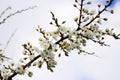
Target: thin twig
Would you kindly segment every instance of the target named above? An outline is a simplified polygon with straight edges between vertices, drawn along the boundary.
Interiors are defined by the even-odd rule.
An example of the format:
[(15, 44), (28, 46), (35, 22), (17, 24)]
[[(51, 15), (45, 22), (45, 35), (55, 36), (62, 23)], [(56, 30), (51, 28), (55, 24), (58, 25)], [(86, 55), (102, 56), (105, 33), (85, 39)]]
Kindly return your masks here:
[(79, 19), (78, 26), (78, 30), (81, 24), (82, 12), (83, 8), (83, 4), (84, 0), (81, 0), (80, 9)]
[(0, 18), (7, 12), (7, 11), (11, 9), (11, 7), (6, 8), (2, 13), (1, 11)]
[(82, 27), (84, 27), (87, 26), (96, 20), (106, 9), (110, 6), (113, 1), (114, 0), (110, 0), (110, 2), (106, 5), (105, 6), (101, 11), (99, 11), (97, 15), (86, 24)]
[(3, 54), (5, 52), (11, 40), (15, 34), (17, 30), (16, 28), (13, 33), (11, 35), (6, 43), (6, 45), (4, 49), (3, 50)]
[[(24, 64), (23, 69), (25, 69), (31, 65), (34, 61), (41, 57), (41, 55), (39, 55), (37, 56), (30, 61), (25, 65)], [(10, 76), (9, 76), (8, 80), (13, 80), (11, 79), (19, 73), (15, 72)]]
[(81, 34), (77, 34), (86, 39), (88, 39), (96, 43), (98, 43), (105, 46), (109, 46), (110, 48), (110, 45), (106, 44), (105, 43), (100, 41), (101, 40), (97, 40), (90, 38), (89, 38), (80, 33)]
[(50, 11), (50, 12), (52, 16), (53, 21), (54, 20), (56, 26), (59, 27), (60, 27), (59, 22), (58, 24), (58, 19), (57, 19), (52, 11)]
[(25, 9), (19, 10), (15, 12), (10, 14), (0, 22), (0, 25), (4, 23), (5, 23), (6, 20), (11, 17), (19, 13), (21, 13), (30, 9), (33, 9), (38, 6), (31, 6), (33, 7), (29, 7)]

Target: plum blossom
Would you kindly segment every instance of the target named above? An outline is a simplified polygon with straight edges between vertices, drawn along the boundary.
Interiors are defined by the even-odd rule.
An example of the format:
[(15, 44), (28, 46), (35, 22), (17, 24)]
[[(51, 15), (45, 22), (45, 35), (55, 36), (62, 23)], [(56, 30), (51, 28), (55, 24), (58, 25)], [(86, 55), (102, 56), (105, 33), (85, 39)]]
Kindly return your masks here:
[(15, 67), (17, 68), (15, 69), (17, 73), (21, 75), (22, 73), (22, 76), (25, 72), (24, 67), (23, 69), (23, 65), (19, 64)]

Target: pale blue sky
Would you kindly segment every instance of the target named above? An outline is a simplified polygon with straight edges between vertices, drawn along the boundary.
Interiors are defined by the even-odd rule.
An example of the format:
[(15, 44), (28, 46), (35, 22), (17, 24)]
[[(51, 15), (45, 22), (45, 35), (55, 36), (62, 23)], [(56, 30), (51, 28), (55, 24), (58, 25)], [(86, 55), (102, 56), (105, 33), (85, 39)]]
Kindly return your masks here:
[[(74, 1), (74, 0), (25, 0), (11, 0), (13, 1), (5, 0), (1, 0), (0, 3), (0, 12), (9, 6), (13, 7), (4, 15), (8, 15), (8, 14), (16, 11), (21, 9), (28, 8), (26, 7), (37, 5), (38, 7), (33, 10), (30, 10), (14, 16), (9, 19), (5, 22), (5, 24), (0, 25), (0, 42), (3, 48), (6, 44), (6, 42), (11, 35), (14, 30), (17, 29), (17, 31), (11, 41), (9, 45), (4, 54), (7, 55), (12, 58), (17, 62), (20, 58), (17, 56), (21, 56), (22, 50), (23, 49), (21, 45), (26, 42), (30, 42), (34, 45), (38, 46), (38, 42), (39, 34), (34, 30), (38, 27), (36, 26), (39, 25), (45, 29), (50, 30), (54, 28), (49, 25), (50, 20), (51, 16), (50, 11), (53, 11), (60, 20), (68, 20), (67, 23), (68, 26), (72, 26), (75, 24), (71, 22), (75, 16), (76, 17), (77, 12), (75, 8), (72, 6)], [(20, 79), (21, 80), (69, 80), (120, 80), (120, 50), (119, 52), (120, 46), (119, 48), (120, 41), (118, 40), (116, 41), (112, 38), (107, 37), (109, 38), (105, 41), (111, 45), (111, 47), (101, 47), (98, 45), (91, 42), (88, 42), (88, 46), (85, 48), (89, 51), (95, 51), (97, 56), (98, 55), (102, 58), (98, 58), (94, 56), (90, 56), (78, 55), (75, 53), (71, 53), (70, 57), (55, 58), (57, 59), (58, 64), (54, 70), (54, 73), (52, 73), (46, 69), (45, 64), (42, 69), (38, 70), (40, 69), (31, 68), (31, 70), (34, 70), (34, 76), (30, 79), (28, 77), (24, 76), (17, 76), (14, 80)], [(116, 32), (120, 32), (120, 23), (119, 25), (120, 19), (119, 17), (120, 13), (120, 9), (119, 11), (120, 5), (120, 1), (118, 0), (114, 1), (114, 7), (110, 7), (114, 9), (115, 9), (115, 14), (111, 15), (109, 13), (105, 13), (110, 19), (107, 23), (103, 23), (103, 27), (110, 27), (110, 28), (114, 27)], [(97, 0), (92, 0), (95, 2), (101, 2), (100, 0), (96, 1)]]
[[(120, 0), (113, 0), (112, 4), (111, 4), (110, 8), (113, 8), (119, 1), (120, 3)], [(101, 0), (101, 3), (102, 1), (104, 5), (105, 4), (105, 0)]]

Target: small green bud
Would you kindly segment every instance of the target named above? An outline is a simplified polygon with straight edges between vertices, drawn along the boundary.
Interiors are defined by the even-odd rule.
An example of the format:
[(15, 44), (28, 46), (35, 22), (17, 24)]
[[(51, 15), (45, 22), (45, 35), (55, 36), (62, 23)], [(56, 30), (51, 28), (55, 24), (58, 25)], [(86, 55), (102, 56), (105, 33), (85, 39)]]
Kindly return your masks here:
[(77, 7), (77, 5), (75, 4), (72, 5), (75, 7)]
[(76, 23), (78, 21), (78, 17), (75, 17), (74, 20)]
[(42, 61), (39, 61), (38, 66), (38, 68), (41, 68), (43, 63)]
[(65, 24), (66, 22), (67, 21), (63, 21), (62, 24)]
[(75, 0), (76, 3), (79, 1)]
[(31, 77), (33, 76), (33, 73), (32, 72), (28, 72), (28, 76)]
[(61, 57), (61, 54), (59, 52), (58, 57)]
[(83, 12), (88, 13), (88, 9), (83, 8)]
[(106, 0), (106, 3), (109, 3), (110, 1), (111, 0)]
[(114, 10), (110, 10), (110, 13), (113, 14), (114, 14)]
[(103, 18), (104, 21), (107, 21), (109, 19), (107, 18)]
[(95, 14), (95, 10), (91, 10), (89, 13), (90, 15), (94, 15)]
[(54, 16), (52, 19), (53, 20), (55, 20)]
[(50, 22), (51, 25), (54, 23)]
[(101, 4), (98, 4), (99, 9), (101, 6)]
[(88, 2), (86, 3), (88, 4), (92, 4), (92, 2), (90, 1)]
[(104, 37), (102, 37), (102, 40), (104, 40)]
[(92, 52), (91, 54), (90, 52), (90, 55), (94, 55), (95, 53), (96, 52)]
[(107, 32), (111, 31), (109, 29), (105, 29), (106, 33)]
[(99, 18), (97, 22), (97, 23), (101, 24), (101, 20)]

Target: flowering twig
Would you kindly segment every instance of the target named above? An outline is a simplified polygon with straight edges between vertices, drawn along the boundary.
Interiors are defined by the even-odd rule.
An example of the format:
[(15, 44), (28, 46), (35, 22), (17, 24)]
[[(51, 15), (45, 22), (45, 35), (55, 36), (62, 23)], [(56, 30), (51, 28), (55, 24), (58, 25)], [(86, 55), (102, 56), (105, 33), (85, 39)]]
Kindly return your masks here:
[[(102, 40), (104, 35), (108, 35), (112, 36), (117, 39), (120, 36), (115, 34), (113, 36), (112, 30), (101, 31), (98, 27), (94, 26), (91, 26), (89, 29), (89, 25), (93, 22), (105, 11), (107, 7), (109, 7), (112, 2), (112, 0), (100, 11), (98, 13), (95, 17), (91, 19), (83, 26), (81, 26), (82, 21), (82, 17), (83, 13), (82, 14), (83, 8), (83, 1), (85, 0), (81, 0), (80, 9), (79, 13), (80, 12), (78, 24), (76, 25), (78, 25), (77, 29), (73, 30), (68, 29), (63, 27), (64, 26), (59, 25), (58, 20), (53, 13), (54, 12), (51, 12), (52, 16), (52, 20), (53, 20), (55, 25), (57, 28), (57, 30), (55, 32), (51, 33), (45, 31), (38, 27), (37, 31), (43, 35), (43, 36), (44, 37), (39, 39), (42, 49), (37, 49), (36, 52), (40, 54), (35, 55), (35, 51), (34, 53), (35, 48), (32, 47), (29, 43), (24, 45), (23, 46), (26, 52), (25, 56), (26, 56), (30, 57), (28, 59), (29, 61), (23, 65), (20, 66), (22, 66), (21, 70), (22, 68), (23, 73), (19, 70), (20, 71), (15, 70), (15, 72), (14, 72), (8, 76), (8, 80), (12, 80), (12, 78), (18, 74), (23, 74), (25, 73), (26, 68), (29, 68), (33, 63), (39, 59), (39, 58), (43, 60), (43, 61), (41, 61), (39, 65), (37, 63), (38, 67), (41, 66), (44, 61), (45, 61), (47, 65), (48, 70), (53, 71), (52, 68), (54, 68), (56, 64), (56, 62), (54, 60), (54, 54), (52, 54), (60, 50), (62, 50), (68, 57), (68, 52), (73, 51), (71, 50), (77, 49), (79, 54), (80, 53), (83, 52), (90, 55), (92, 55), (95, 53), (90, 53), (84, 50), (83, 51), (81, 46), (86, 46), (86, 42), (87, 40), (91, 40), (96, 43), (98, 43), (102, 45), (108, 46), (110, 46), (101, 41)], [(32, 57), (29, 55), (33, 55), (34, 57), (30, 58)], [(47, 38), (52, 38), (52, 40)], [(75, 0), (76, 2), (78, 1), (76, 0)], [(90, 4), (90, 2), (87, 3)], [(76, 20), (75, 20), (76, 22), (78, 21)], [(57, 37), (58, 39), (55, 38)], [(63, 23), (65, 23), (64, 21)], [(53, 24), (52, 22), (51, 24)], [(1, 77), (1, 73), (0, 75)]]
[(53, 12), (49, 12), (52, 14), (52, 18), (56, 25), (54, 26), (60, 27), (59, 22), (58, 24), (58, 20), (55, 16)]
[[(27, 64), (23, 66), (23, 69), (26, 69), (28, 67), (35, 61), (42, 56), (40, 55), (37, 56), (27, 63)], [(19, 73), (15, 72), (13, 74), (9, 76), (8, 80), (13, 80), (11, 79)]]
[(113, 1), (114, 0), (110, 0), (108, 4), (106, 5), (105, 6), (101, 11), (99, 11), (97, 15), (86, 24), (83, 26), (83, 27), (87, 26), (93, 22), (98, 18), (99, 18), (102, 13), (110, 6)]
[[(110, 0), (108, 4), (106, 5), (105, 6), (100, 12), (99, 10), (99, 13), (92, 19), (86, 24), (82, 27), (84, 27), (90, 25), (93, 21), (94, 23), (94, 19), (95, 20), (108, 8), (111, 4), (113, 0)], [(84, 0), (81, 0), (81, 2), (80, 7), (81, 5), (80, 13), (81, 13), (79, 17), (78, 29), (77, 27), (76, 31), (78, 31), (82, 28), (79, 27), (81, 23), (82, 12), (83, 4)], [(70, 37), (69, 36), (69, 35), (66, 36), (57, 41), (56, 44), (58, 44), (62, 41)], [(99, 41), (95, 41), (97, 40), (89, 39), (92, 40), (93, 42), (102, 43)], [(108, 44), (101, 43), (104, 44), (102, 45), (109, 46)], [(84, 36), (83, 35), (83, 37), (84, 37)]]

